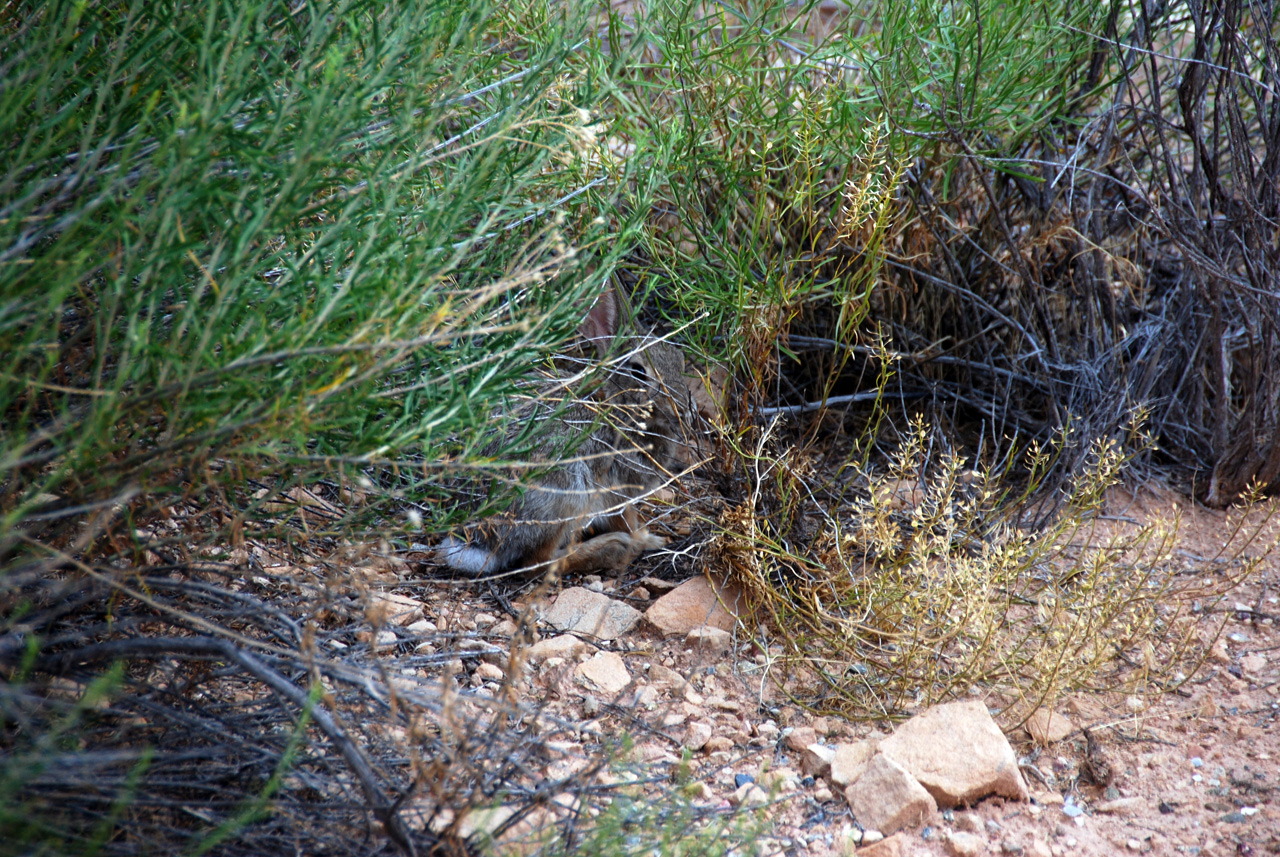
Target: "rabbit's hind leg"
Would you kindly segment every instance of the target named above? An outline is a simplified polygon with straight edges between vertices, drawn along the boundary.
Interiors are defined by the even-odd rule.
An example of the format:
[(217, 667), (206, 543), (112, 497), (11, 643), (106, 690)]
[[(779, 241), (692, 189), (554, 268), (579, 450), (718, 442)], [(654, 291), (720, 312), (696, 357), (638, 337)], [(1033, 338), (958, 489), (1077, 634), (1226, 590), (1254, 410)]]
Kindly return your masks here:
[(620, 573), (645, 551), (659, 548), (667, 545), (667, 540), (643, 529), (632, 532), (612, 532), (597, 536), (572, 546), (567, 554), (561, 561), (562, 572), (585, 572), (601, 570)]
[[(563, 523), (560, 527), (534, 526), (518, 526), (506, 534), (504, 564), (507, 569), (527, 575), (544, 575), (557, 576), (564, 570), (563, 559), (566, 549), (565, 543), (576, 528)], [(572, 541), (567, 548), (572, 551)]]

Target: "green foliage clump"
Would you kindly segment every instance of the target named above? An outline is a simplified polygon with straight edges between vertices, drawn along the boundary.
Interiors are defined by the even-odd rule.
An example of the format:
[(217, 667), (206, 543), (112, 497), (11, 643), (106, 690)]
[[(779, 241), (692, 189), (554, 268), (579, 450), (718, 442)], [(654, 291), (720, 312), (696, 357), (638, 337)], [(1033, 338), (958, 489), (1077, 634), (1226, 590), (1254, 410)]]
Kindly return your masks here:
[(568, 85), (559, 76), (577, 41), (579, 24), (539, 3), (349, 2), (22, 4), (6, 12), (0, 131), (7, 143), (0, 157), (0, 354), (0, 553), (55, 542), (67, 523), (89, 512), (139, 514), (215, 484), (234, 489), (255, 478), (355, 480), (362, 469), (398, 465), (404, 490), (439, 482), (439, 466), (466, 456), (475, 428), (532, 364), (570, 333), (590, 285), (581, 266), (609, 233), (595, 215), (579, 214), (582, 189), (608, 178), (589, 127), (590, 89)]
[[(612, 226), (585, 204), (606, 199), (614, 163), (601, 157), (591, 123), (592, 87), (563, 77), (582, 42), (581, 19), (548, 3), (371, 2), (55, 2), (6, 6), (0, 72), (0, 581), (0, 757), (0, 840), (45, 853), (122, 853), (142, 842), (164, 852), (229, 844), (263, 854), (277, 827), (253, 824), (284, 800), (276, 780), (299, 762), (295, 749), (224, 681), (205, 691), (161, 687), (147, 660), (161, 648), (183, 663), (181, 645), (226, 644), (212, 659), (261, 646), (315, 663), (308, 635), (329, 603), (295, 604), (242, 591), (244, 544), (287, 556), (291, 538), (380, 535), (449, 521), (456, 512), (442, 486), (456, 469), (489, 463), (478, 451), (493, 410), (573, 331), (616, 256)], [(217, 741), (236, 732), (270, 767), (219, 781), (219, 808), (179, 820), (153, 807), (210, 799), (181, 760), (200, 758), (204, 772), (236, 757)], [(95, 643), (123, 645), (111, 703), (65, 703), (61, 686), (92, 687)], [(345, 821), (332, 817), (290, 829), (318, 846), (347, 850)], [(310, 760), (327, 752), (312, 745), (298, 696), (283, 695), (273, 711), (296, 723)], [(251, 615), (283, 618), (286, 634), (261, 633)], [(274, 694), (308, 672), (290, 667)], [(237, 604), (234, 619), (213, 605), (225, 596)], [(383, 812), (373, 787), (364, 798)], [(147, 716), (123, 716), (135, 703)], [(93, 789), (77, 785), (93, 770)]]
[[(609, 17), (606, 46), (613, 58), (605, 107), (610, 138), (634, 150), (637, 185), (656, 200), (634, 262), (675, 315), (707, 318), (689, 336), (742, 371), (761, 400), (824, 398), (841, 371), (838, 388), (854, 386), (859, 374), (845, 356), (814, 357), (809, 340), (851, 346), (886, 284), (881, 268), (885, 252), (901, 253), (902, 180), (917, 181), (922, 170), (953, 170), (957, 159), (972, 155), (1005, 170), (1009, 150), (1054, 123), (1073, 122), (1071, 110), (1096, 83), (1096, 39), (1107, 10), (1095, 4), (982, 3), (853, 4), (847, 11), (808, 4), (749, 3), (745, 5), (635, 4)], [(798, 376), (779, 384), (779, 368), (804, 355)], [(944, 181), (942, 197), (967, 191)], [(857, 203), (868, 198), (881, 203), (868, 211)]]

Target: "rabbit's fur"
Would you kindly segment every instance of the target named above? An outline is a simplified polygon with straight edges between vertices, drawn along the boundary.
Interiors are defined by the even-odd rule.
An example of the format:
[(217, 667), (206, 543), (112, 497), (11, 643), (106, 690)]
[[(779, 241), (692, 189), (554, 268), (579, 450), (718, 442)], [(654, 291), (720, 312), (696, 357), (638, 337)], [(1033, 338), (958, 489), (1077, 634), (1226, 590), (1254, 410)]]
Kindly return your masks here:
[[(621, 571), (644, 551), (664, 546), (665, 540), (641, 527), (632, 501), (677, 476), (691, 461), (684, 420), (692, 413), (683, 352), (676, 346), (650, 336), (622, 337), (617, 330), (624, 314), (620, 298), (612, 288), (605, 288), (579, 331), (595, 344), (602, 357), (608, 356), (601, 383), (555, 414), (530, 464), (550, 462), (568, 446), (565, 459), (537, 477), (507, 511), (469, 528), (463, 539), (452, 535), (438, 549), (438, 557), (457, 571), (475, 575), (513, 571), (564, 573), (599, 570)], [(522, 423), (543, 417), (549, 406), (544, 399), (504, 417)], [(589, 526), (594, 535), (584, 541), (580, 537)]]

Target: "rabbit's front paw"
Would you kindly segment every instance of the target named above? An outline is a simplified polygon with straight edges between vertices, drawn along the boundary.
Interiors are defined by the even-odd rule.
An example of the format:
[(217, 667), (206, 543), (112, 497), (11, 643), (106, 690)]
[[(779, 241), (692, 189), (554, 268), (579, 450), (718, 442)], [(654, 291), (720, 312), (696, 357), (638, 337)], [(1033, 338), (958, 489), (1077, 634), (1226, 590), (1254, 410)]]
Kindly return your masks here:
[(637, 554), (649, 550), (655, 550), (666, 546), (669, 540), (664, 537), (655, 534), (648, 531), (647, 527), (631, 533), (632, 539), (638, 548)]

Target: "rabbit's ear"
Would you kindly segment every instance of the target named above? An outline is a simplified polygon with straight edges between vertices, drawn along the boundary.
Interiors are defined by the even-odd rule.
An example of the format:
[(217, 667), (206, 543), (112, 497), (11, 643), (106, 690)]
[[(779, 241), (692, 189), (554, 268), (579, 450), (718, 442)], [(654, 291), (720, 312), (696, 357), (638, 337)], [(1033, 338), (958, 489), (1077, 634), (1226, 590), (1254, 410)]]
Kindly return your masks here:
[(582, 337), (594, 343), (600, 355), (606, 354), (618, 332), (622, 314), (619, 298), (614, 288), (606, 284), (578, 331)]

